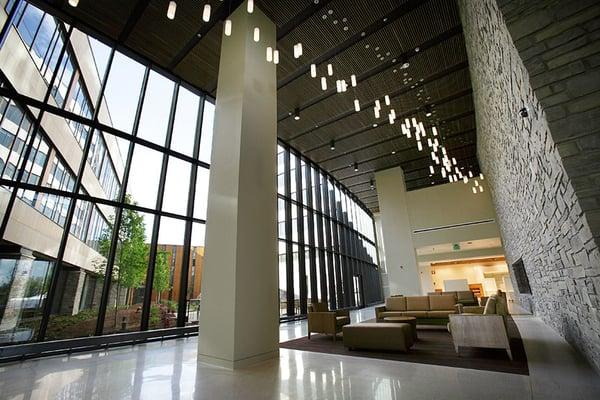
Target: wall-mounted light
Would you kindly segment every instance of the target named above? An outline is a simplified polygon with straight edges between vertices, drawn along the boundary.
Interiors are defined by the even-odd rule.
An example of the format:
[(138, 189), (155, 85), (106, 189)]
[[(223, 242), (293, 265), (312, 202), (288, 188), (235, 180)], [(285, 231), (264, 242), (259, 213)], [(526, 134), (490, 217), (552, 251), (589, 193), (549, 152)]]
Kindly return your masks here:
[(170, 1), (168, 6), (167, 13), (167, 17), (172, 20), (175, 18), (176, 11), (177, 5), (175, 1)]
[(300, 120), (300, 110), (297, 106), (294, 111), (294, 120)]

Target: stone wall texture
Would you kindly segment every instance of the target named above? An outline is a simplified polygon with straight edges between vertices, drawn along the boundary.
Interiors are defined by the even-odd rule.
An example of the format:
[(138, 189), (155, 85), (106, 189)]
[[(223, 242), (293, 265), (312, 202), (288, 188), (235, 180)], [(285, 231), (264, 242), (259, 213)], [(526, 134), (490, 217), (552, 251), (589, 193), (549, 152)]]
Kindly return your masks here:
[[(596, 127), (580, 111), (586, 109), (593, 115), (599, 111), (581, 104), (577, 111), (571, 98), (561, 103), (564, 113), (557, 125), (549, 126), (549, 120), (556, 121), (547, 111), (549, 107), (538, 100), (538, 92), (543, 89), (560, 91), (563, 84), (568, 92), (568, 81), (558, 79), (545, 86), (536, 82), (527, 69), (506, 25), (502, 11), (495, 0), (459, 0), (473, 86), (477, 125), (478, 159), (487, 178), (496, 210), (509, 266), (522, 258), (530, 282), (532, 295), (518, 294), (519, 302), (545, 320), (585, 356), (600, 371), (600, 252), (581, 203), (588, 197), (598, 202), (597, 187), (592, 187), (590, 196), (578, 196), (578, 181), (587, 179), (597, 182), (599, 176), (593, 172), (600, 160), (581, 161), (593, 156), (594, 141), (598, 140)], [(547, 76), (558, 74), (568, 63), (556, 62), (545, 67)], [(576, 146), (579, 153), (568, 156), (562, 145)], [(559, 29), (545, 34), (547, 41), (562, 33)], [(519, 112), (524, 107), (528, 108), (528, 117), (523, 118)], [(548, 23), (529, 22), (552, 29)], [(584, 71), (585, 76), (576, 79), (585, 81), (590, 72)], [(571, 39), (556, 40), (566, 45)], [(517, 286), (511, 270), (513, 286)], [(521, 1), (516, 4), (537, 3)]]

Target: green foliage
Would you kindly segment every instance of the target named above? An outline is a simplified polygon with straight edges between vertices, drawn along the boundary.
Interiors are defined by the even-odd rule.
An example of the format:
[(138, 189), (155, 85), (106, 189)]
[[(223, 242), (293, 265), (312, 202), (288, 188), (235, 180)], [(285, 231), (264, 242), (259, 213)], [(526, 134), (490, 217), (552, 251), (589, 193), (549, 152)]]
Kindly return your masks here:
[[(115, 265), (113, 269), (113, 277), (120, 287), (132, 289), (142, 286), (145, 282), (150, 248), (149, 244), (145, 242), (146, 230), (143, 216), (134, 210), (124, 208), (119, 228), (115, 260)], [(169, 289), (169, 269), (167, 252), (157, 251), (153, 284), (153, 289), (159, 292)], [(99, 251), (105, 258), (102, 262), (98, 263), (96, 269), (104, 271), (106, 266), (106, 259), (109, 255), (114, 223), (114, 219), (110, 218), (108, 229), (101, 234)], [(126, 204), (136, 204), (128, 194), (125, 200)]]

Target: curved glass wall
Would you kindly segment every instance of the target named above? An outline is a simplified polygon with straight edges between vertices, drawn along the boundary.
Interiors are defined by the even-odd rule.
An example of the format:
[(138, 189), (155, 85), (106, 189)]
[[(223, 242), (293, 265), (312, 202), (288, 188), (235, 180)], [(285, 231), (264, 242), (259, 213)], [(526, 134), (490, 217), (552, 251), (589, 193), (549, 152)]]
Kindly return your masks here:
[(0, 345), (34, 342), (192, 325), (198, 322), (212, 128), (214, 105), (204, 95), (120, 50), (97, 40), (26, 2), (13, 0), (7, 3), (6, 10), (15, 9), (0, 51)]
[(377, 303), (383, 300), (378, 269), (373, 220), (371, 214), (350, 193), (347, 189), (315, 164), (281, 142), (278, 147), (278, 222), (279, 252), (279, 292), (280, 318), (284, 320), (306, 316), (308, 304), (315, 302), (327, 302), (330, 309), (355, 308)]

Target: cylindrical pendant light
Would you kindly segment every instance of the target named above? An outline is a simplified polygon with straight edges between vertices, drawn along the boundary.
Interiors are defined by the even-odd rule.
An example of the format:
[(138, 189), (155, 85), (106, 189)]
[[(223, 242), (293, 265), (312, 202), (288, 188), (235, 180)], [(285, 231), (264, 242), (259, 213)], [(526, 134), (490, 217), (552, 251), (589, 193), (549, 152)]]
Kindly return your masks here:
[(417, 141), (417, 146), (419, 151), (422, 151), (423, 149), (421, 141)]
[(437, 136), (438, 134), (436, 127), (432, 127), (432, 132), (433, 136)]
[(231, 36), (232, 30), (232, 22), (230, 19), (226, 19), (224, 25), (224, 34), (227, 36)]
[(325, 77), (321, 77), (321, 87), (323, 91), (327, 90), (327, 81)]
[(431, 164), (429, 167), (431, 175), (432, 174), (436, 173), (435, 172), (434, 168)]
[(167, 13), (167, 17), (172, 20), (175, 18), (176, 11), (177, 5), (175, 1), (170, 1), (168, 7)]
[(211, 9), (211, 5), (207, 3), (206, 5), (205, 3), (203, 10), (203, 14), (202, 18), (204, 22), (208, 22), (210, 21)]
[(267, 47), (266, 52), (266, 61), (268, 62), (272, 62), (273, 60), (273, 51), (272, 47)]
[(476, 187), (472, 187), (472, 190), (474, 194), (477, 194), (477, 190)]
[(335, 150), (335, 141), (333, 140), (331, 140), (330, 146), (330, 150), (333, 151)]
[(389, 120), (389, 124), (392, 125), (396, 122), (395, 121), (391, 113), (388, 116)]
[(466, 185), (468, 182), (468, 177), (467, 176), (463, 176), (463, 181)]
[(482, 192), (484, 191), (483, 186), (479, 186), (479, 191)]
[(278, 50), (274, 50), (273, 53), (273, 63), (277, 65), (279, 62), (279, 52)]
[(354, 107), (356, 112), (360, 112), (360, 103), (358, 99), (355, 99), (354, 102)]
[(395, 120), (396, 118), (396, 114), (394, 109), (392, 109), (391, 108), (390, 113), (393, 117)]
[(327, 72), (329, 76), (333, 76), (333, 68), (332, 64), (328, 64), (327, 67)]
[(358, 172), (359, 168), (358, 165), (359, 164), (355, 162), (354, 165), (354, 171), (357, 172)]
[(247, 0), (247, 12), (249, 13), (253, 13), (254, 9), (254, 1), (252, 0)]
[(381, 109), (381, 107), (380, 100), (378, 99), (376, 100), (375, 101), (375, 106), (377, 109)]
[(479, 174), (481, 180), (484, 180), (484, 177), (482, 173), (480, 173), (480, 176)]
[(259, 42), (260, 40), (260, 31), (259, 27), (255, 27), (253, 33), (253, 39), (255, 42)]
[(79, 2), (79, 0), (69, 0), (68, 3), (69, 5), (73, 7), (77, 7)]
[(357, 75), (353, 74), (351, 76), (351, 83), (352, 87), (356, 87), (357, 85), (357, 81), (356, 76)]
[(310, 69), (310, 74), (312, 78), (316, 78), (317, 74), (317, 71), (316, 64), (311, 64)]
[(300, 110), (297, 106), (294, 111), (294, 120), (300, 120)]
[(389, 95), (386, 94), (384, 97), (384, 98), (385, 103), (388, 107), (391, 103)]
[(374, 110), (374, 115), (376, 119), (379, 119), (380, 117), (380, 113), (379, 108), (375, 107)]

